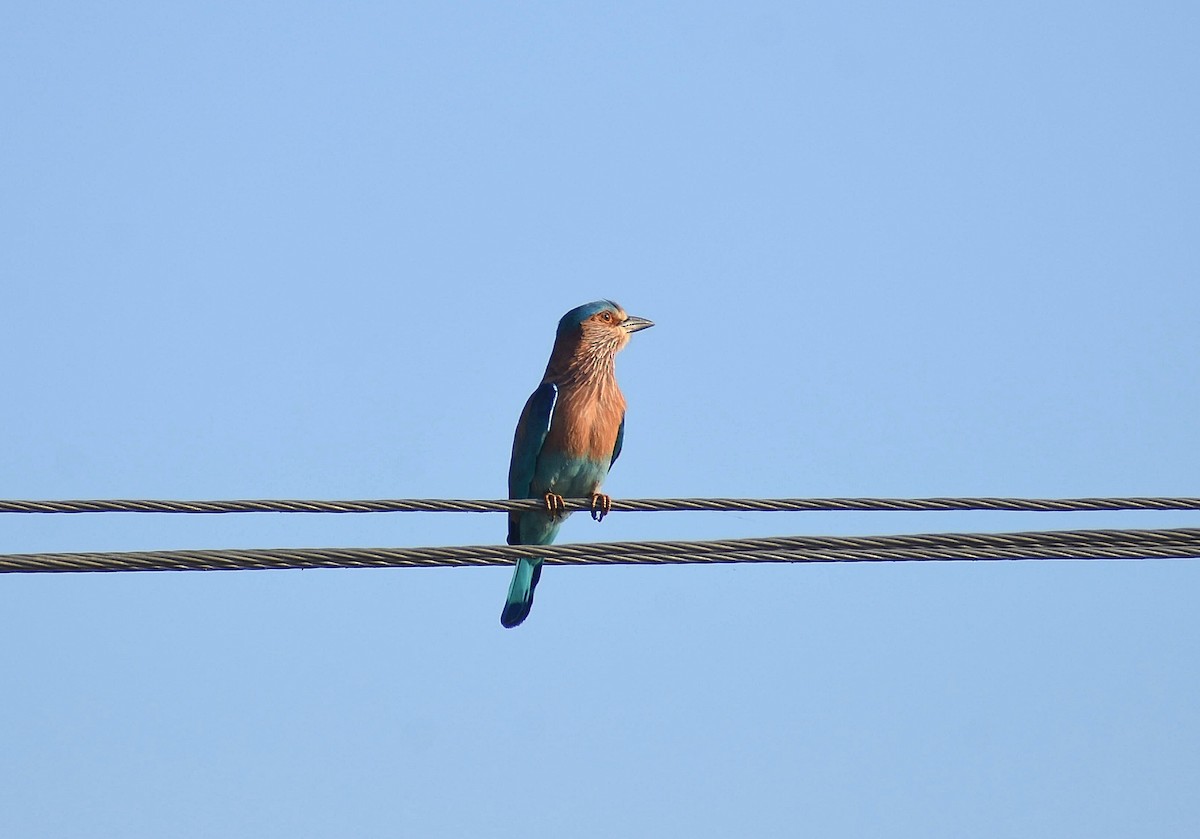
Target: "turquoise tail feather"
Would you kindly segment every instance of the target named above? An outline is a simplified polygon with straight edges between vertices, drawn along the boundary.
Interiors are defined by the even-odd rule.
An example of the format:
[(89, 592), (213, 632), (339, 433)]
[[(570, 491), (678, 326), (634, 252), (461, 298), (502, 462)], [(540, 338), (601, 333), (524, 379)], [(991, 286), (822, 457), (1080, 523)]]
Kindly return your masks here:
[(522, 623), (530, 613), (535, 589), (540, 577), (542, 561), (522, 557), (516, 562), (505, 605), (501, 617), (501, 624), (506, 628), (512, 628)]

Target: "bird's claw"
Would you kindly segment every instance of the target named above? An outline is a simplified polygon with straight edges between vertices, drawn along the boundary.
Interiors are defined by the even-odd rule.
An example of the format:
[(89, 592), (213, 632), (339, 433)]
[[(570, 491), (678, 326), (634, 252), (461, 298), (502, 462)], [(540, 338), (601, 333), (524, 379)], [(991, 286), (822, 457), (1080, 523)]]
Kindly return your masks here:
[(565, 513), (565, 504), (563, 496), (549, 492), (544, 493), (544, 499), (547, 513), (553, 518), (557, 518)]
[(611, 500), (610, 496), (600, 493), (593, 493), (591, 496), (591, 515), (594, 521), (600, 522), (611, 510)]

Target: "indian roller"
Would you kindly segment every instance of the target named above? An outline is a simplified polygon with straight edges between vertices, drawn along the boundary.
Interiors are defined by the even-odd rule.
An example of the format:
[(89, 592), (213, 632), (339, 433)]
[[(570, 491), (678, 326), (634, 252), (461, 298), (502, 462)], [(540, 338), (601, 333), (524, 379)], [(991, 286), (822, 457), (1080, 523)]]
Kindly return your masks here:
[[(590, 497), (592, 518), (600, 522), (611, 508), (611, 499), (598, 491), (623, 447), (626, 402), (615, 380), (615, 355), (625, 347), (633, 333), (654, 325), (649, 319), (631, 316), (611, 300), (600, 300), (574, 308), (560, 319), (551, 356), (541, 383), (526, 402), (516, 428), (508, 478), (510, 499), (541, 498), (545, 503), (545, 510), (509, 513), (507, 544), (512, 545), (544, 545), (552, 543), (565, 517), (564, 497)], [(529, 615), (543, 560), (522, 557), (515, 567), (500, 623), (507, 628), (518, 626)]]

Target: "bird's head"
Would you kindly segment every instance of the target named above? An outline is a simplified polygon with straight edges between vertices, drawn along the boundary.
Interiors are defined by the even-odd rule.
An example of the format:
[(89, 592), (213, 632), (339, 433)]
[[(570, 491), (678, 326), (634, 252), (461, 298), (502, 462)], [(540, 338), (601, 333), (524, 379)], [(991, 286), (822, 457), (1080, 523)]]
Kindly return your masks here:
[(598, 352), (610, 352), (614, 354), (627, 344), (632, 333), (653, 326), (653, 322), (647, 319), (628, 315), (619, 305), (609, 300), (599, 300), (575, 308), (565, 314), (560, 320), (557, 332), (557, 341), (575, 341)]

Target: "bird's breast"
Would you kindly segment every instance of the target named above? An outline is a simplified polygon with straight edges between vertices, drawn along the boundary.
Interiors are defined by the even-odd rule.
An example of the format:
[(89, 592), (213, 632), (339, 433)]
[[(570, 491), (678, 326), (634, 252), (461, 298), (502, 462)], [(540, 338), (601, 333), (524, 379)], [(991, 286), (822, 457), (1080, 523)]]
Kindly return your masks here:
[(535, 495), (548, 491), (567, 496), (581, 497), (597, 491), (607, 475), (624, 411), (624, 399), (612, 381), (608, 387), (561, 387), (545, 442), (539, 455), (532, 489)]
[(625, 400), (613, 381), (610, 386), (602, 389), (579, 388), (561, 392), (551, 423), (545, 448), (569, 457), (593, 460), (609, 464), (614, 449), (619, 428), (625, 413)]

